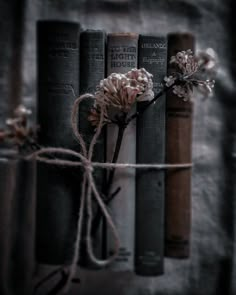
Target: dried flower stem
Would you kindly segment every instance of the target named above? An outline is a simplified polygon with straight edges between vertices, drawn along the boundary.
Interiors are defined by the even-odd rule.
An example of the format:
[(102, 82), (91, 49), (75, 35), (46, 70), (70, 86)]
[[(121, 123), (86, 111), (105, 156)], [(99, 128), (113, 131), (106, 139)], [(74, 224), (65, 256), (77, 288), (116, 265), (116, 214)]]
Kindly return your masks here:
[[(128, 118), (124, 117), (115, 123), (116, 124), (118, 125), (118, 132), (115, 149), (112, 161), (112, 163), (116, 163), (117, 162), (121, 146), (125, 130), (129, 123), (136, 118), (144, 113), (148, 108), (151, 105), (160, 97), (174, 86), (176, 82), (169, 87), (165, 86), (164, 86), (162, 90), (158, 92), (156, 96), (146, 104), (142, 111), (136, 112)], [(120, 188), (117, 188), (114, 193), (111, 194), (110, 191), (113, 181), (115, 172), (115, 168), (114, 168), (110, 171), (107, 182), (105, 182), (104, 191), (103, 189), (104, 198), (104, 202), (105, 202), (107, 206), (117, 194), (120, 190)], [(95, 235), (99, 227), (102, 216), (100, 209), (95, 216), (93, 220), (92, 233), (93, 237)]]
[[(135, 119), (139, 116), (143, 114), (148, 108), (151, 105), (160, 97), (166, 92), (172, 88), (175, 84), (174, 82), (170, 87), (164, 86), (162, 90), (151, 100), (148, 102), (142, 110), (143, 111), (138, 111), (126, 119), (126, 117), (124, 117), (121, 119), (123, 120), (118, 122), (118, 133), (116, 143), (116, 145), (112, 161), (112, 163), (116, 163), (118, 159), (119, 153), (121, 146), (123, 138), (124, 132), (126, 128), (131, 121)], [(113, 179), (114, 178), (115, 168), (113, 168), (110, 173), (108, 178), (106, 194), (109, 194)]]
[[(112, 163), (116, 163), (118, 159), (119, 153), (121, 146), (123, 138), (124, 132), (126, 128), (131, 121), (135, 119), (139, 116), (143, 114), (148, 108), (151, 105), (160, 97), (166, 92), (172, 88), (176, 83), (173, 83), (170, 87), (164, 86), (162, 90), (158, 92), (158, 93), (153, 99), (148, 102), (142, 110), (143, 111), (138, 111), (126, 119), (126, 117), (122, 118), (122, 121), (118, 123), (119, 128), (118, 130), (118, 134), (116, 142), (116, 145), (112, 161)], [(107, 195), (109, 194), (113, 179), (114, 178), (115, 168), (113, 168), (110, 172), (107, 183), (106, 194)]]
[[(127, 125), (125, 124), (120, 124), (118, 128), (118, 132), (115, 149), (112, 161), (111, 163), (116, 163), (118, 159), (119, 153), (121, 146), (123, 138), (124, 132), (126, 128)], [(105, 195), (108, 196), (109, 196), (110, 191), (114, 176), (115, 170), (115, 168), (113, 168), (110, 172), (108, 178)], [(106, 201), (109, 201), (109, 197), (108, 200)]]
[(127, 118), (126, 122), (127, 126), (131, 121), (135, 119), (139, 116), (143, 114), (148, 108), (151, 105), (160, 97), (166, 92), (171, 89), (175, 84), (176, 86), (176, 82), (174, 83), (170, 86), (169, 87), (165, 86), (163, 88), (159, 93), (158, 91), (158, 94), (143, 107), (141, 111), (138, 111), (132, 115), (128, 118)]
[[(105, 183), (103, 191), (104, 198), (104, 202), (105, 202), (107, 206), (110, 202), (117, 194), (120, 190), (120, 188), (117, 188), (111, 195), (110, 191), (113, 181), (115, 172), (115, 168), (113, 168), (110, 172), (107, 180)], [(124, 132), (127, 126), (124, 120), (123, 125), (120, 121), (118, 132), (115, 149), (112, 160), (112, 163), (117, 163), (118, 158), (123, 138)], [(96, 233), (99, 227), (102, 216), (102, 214), (101, 210), (98, 210), (93, 220), (92, 231), (92, 233), (93, 237)]]

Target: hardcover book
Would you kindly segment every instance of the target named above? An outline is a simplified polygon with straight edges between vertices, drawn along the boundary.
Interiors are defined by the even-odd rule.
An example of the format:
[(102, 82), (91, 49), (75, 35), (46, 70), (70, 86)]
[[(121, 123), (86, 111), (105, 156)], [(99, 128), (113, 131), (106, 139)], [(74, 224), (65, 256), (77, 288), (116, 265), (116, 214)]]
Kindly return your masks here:
[(11, 238), (11, 229), (12, 203), (14, 199), (15, 183), (16, 174), (17, 168), (17, 161), (14, 159), (10, 159), (4, 155), (0, 157), (0, 190), (1, 194), (0, 205), (0, 230), (1, 234), (0, 245), (0, 274), (1, 284), (0, 288), (1, 294), (7, 294), (9, 287), (9, 273), (8, 269), (11, 258), (10, 248), (12, 243)]
[[(136, 170), (136, 231), (135, 254), (135, 270), (137, 274), (151, 276), (158, 275), (163, 273), (164, 240), (164, 196), (165, 192), (164, 171), (148, 169), (144, 170)], [(137, 163), (144, 163), (148, 164), (165, 162), (165, 118), (166, 96), (164, 94), (154, 103), (147, 108), (144, 113), (137, 118)], [(166, 37), (160, 36), (154, 36), (140, 35), (139, 40), (139, 55), (138, 62), (139, 68), (144, 68), (153, 75), (153, 84), (154, 96), (163, 88), (163, 80), (166, 74), (167, 48), (167, 42)], [(137, 102), (137, 110), (141, 112), (149, 101)]]
[[(72, 106), (78, 94), (79, 84), (79, 25), (76, 23), (60, 21), (39, 21), (37, 24), (37, 54), (38, 76), (38, 122), (40, 129), (38, 141), (41, 146), (61, 147), (78, 150), (78, 144), (74, 139), (70, 121)], [(79, 205), (78, 178), (78, 169), (69, 167), (64, 167), (43, 163), (39, 163), (38, 168), (37, 191), (37, 223), (36, 254), (38, 262), (49, 264), (54, 264), (69, 263), (73, 255), (73, 247), (75, 239), (78, 209)]]
[[(122, 170), (116, 169), (111, 192), (116, 190), (119, 186), (121, 189), (119, 192), (111, 202), (109, 207), (110, 209), (111, 215), (118, 230), (121, 245), (119, 255), (112, 265), (111, 263), (110, 269), (115, 270), (133, 270), (134, 266), (134, 245), (135, 199), (135, 169), (128, 169)], [(137, 68), (137, 55), (138, 35), (133, 33), (120, 33), (116, 34), (108, 34), (107, 55), (107, 75), (114, 73), (125, 73), (133, 68)], [(136, 163), (136, 122), (132, 121), (128, 126), (125, 131), (120, 152), (118, 158), (118, 162), (123, 163)], [(112, 126), (107, 126), (107, 162), (111, 162), (115, 147), (118, 129), (117, 126), (110, 125)], [(107, 237), (107, 247), (108, 255), (112, 254), (114, 251), (113, 237), (108, 230)]]
[[(189, 256), (190, 252), (191, 209), (191, 168), (185, 169), (176, 169), (168, 170), (166, 176), (166, 236), (165, 240), (166, 244), (165, 251), (167, 256), (179, 258), (185, 258)], [(176, 95), (170, 90), (167, 95), (167, 108), (166, 131), (166, 163), (191, 163), (192, 119), (193, 106), (191, 100), (185, 101)], [(194, 50), (194, 39), (193, 35), (186, 33), (175, 33), (168, 35), (168, 60), (178, 52), (189, 49)], [(168, 64), (168, 76), (177, 69), (174, 64)]]
[[(96, 87), (105, 76), (105, 43), (106, 35), (104, 31), (96, 30), (86, 30), (80, 34), (80, 94), (89, 93), (93, 93), (96, 91)], [(95, 131), (94, 128), (88, 120), (89, 113), (94, 103), (94, 99), (88, 98), (80, 104), (79, 115), (79, 131), (83, 136), (88, 148), (89, 144), (90, 144)], [(105, 132), (103, 130), (94, 148), (94, 152), (93, 161), (98, 162), (105, 162)], [(99, 228), (94, 231), (93, 247), (96, 257), (101, 258), (102, 254), (102, 224), (99, 219), (99, 226), (94, 225)], [(104, 183), (105, 170), (97, 167), (94, 172), (94, 178), (98, 189), (101, 194)], [(88, 267), (90, 263), (86, 257), (85, 240), (83, 243), (80, 264)], [(99, 209), (94, 205), (93, 216), (97, 215)]]
[(0, 191), (1, 195), (0, 202), (0, 279), (0, 294), (23, 294), (27, 295), (32, 294), (32, 278), (34, 269), (35, 239), (35, 198), (36, 162), (33, 160), (25, 160), (11, 150), (6, 150), (0, 149)]

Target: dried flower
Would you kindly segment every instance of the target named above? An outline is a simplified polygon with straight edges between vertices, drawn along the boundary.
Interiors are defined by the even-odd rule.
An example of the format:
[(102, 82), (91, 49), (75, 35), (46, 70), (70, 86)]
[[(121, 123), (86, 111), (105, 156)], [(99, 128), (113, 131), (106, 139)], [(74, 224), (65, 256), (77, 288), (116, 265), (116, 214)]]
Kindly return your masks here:
[(175, 82), (177, 78), (178, 77), (175, 77), (171, 75), (169, 77), (165, 77), (164, 80), (166, 86), (168, 87), (172, 86)]
[(14, 111), (14, 115), (15, 113), (16, 117), (28, 116), (32, 114), (32, 112), (29, 108), (28, 110), (24, 105), (19, 105)]
[(95, 104), (88, 118), (89, 121), (91, 121), (92, 125), (97, 126), (99, 121), (100, 113), (99, 108), (104, 108), (105, 119), (103, 123), (111, 123), (117, 113), (123, 113), (128, 114), (137, 101), (149, 100), (153, 98), (154, 94), (152, 90), (153, 86), (152, 79), (152, 75), (142, 68), (143, 69), (133, 69), (125, 74), (113, 73), (105, 79), (101, 80), (99, 85), (95, 94)]
[(169, 77), (165, 77), (164, 79), (166, 87), (173, 87), (173, 93), (182, 98), (186, 101), (192, 98), (194, 88), (198, 90), (202, 93), (207, 96), (212, 94), (212, 90), (214, 86), (215, 81), (212, 79), (204, 79), (204, 75), (209, 74), (209, 71), (212, 71), (215, 66), (215, 57), (210, 55), (210, 53), (201, 53), (196, 56), (192, 54), (194, 53), (190, 50), (178, 52), (176, 55), (171, 57), (170, 63), (175, 64), (176, 68), (176, 72), (173, 72)]
[[(88, 119), (91, 123), (91, 125), (97, 127), (99, 123), (100, 119), (101, 113), (98, 106), (97, 107), (93, 107), (90, 111), (90, 113), (88, 117)], [(111, 119), (110, 121), (107, 114), (106, 108), (104, 108), (104, 118), (102, 123), (104, 124), (102, 125), (109, 123), (111, 123)]]
[(148, 72), (143, 68), (139, 69), (133, 69), (126, 74), (126, 75), (129, 79), (133, 80), (139, 84), (139, 85), (142, 89), (142, 94), (139, 93), (138, 98), (137, 96), (137, 101), (141, 101), (150, 100), (154, 97), (153, 87), (153, 83), (152, 79), (153, 75)]
[(175, 63), (178, 67), (183, 75), (191, 75), (197, 71), (199, 67), (198, 61), (197, 60), (193, 54), (192, 50), (188, 49), (187, 51), (183, 51), (179, 52), (174, 56), (171, 57), (170, 63)]
[(199, 81), (197, 87), (198, 91), (205, 95), (208, 96), (212, 95), (214, 86), (215, 84), (215, 80), (207, 80), (203, 81)]
[(125, 74), (121, 74), (113, 73), (108, 77), (100, 82), (100, 85), (98, 86), (98, 90), (95, 94), (96, 103), (102, 105), (111, 106), (117, 108), (122, 111), (128, 112), (137, 101), (152, 99), (154, 95), (152, 89), (153, 85), (152, 80), (152, 75), (144, 69), (134, 69)]
[(28, 123), (27, 118), (32, 112), (24, 106), (23, 105), (19, 105), (14, 111), (15, 116), (13, 118), (9, 118), (6, 120), (6, 124), (8, 128), (9, 129), (1, 131), (1, 134), (0, 139), (3, 140), (10, 140), (19, 146), (23, 146), (27, 141), (33, 140), (34, 135), (35, 137), (36, 130), (28, 126)]
[(197, 57), (196, 57), (198, 61), (199, 67), (201, 67), (202, 71), (204, 71), (208, 73), (209, 74), (214, 73), (215, 75), (215, 70), (217, 67), (218, 62), (217, 61), (217, 56), (215, 52), (212, 48), (209, 48), (205, 50), (207, 51), (202, 51), (198, 53)]
[(191, 100), (192, 94), (192, 88), (190, 84), (186, 84), (185, 87), (183, 87), (179, 85), (177, 85), (173, 86), (173, 93), (177, 95), (177, 96), (182, 98), (185, 101), (189, 100), (190, 98)]
[(6, 121), (6, 125), (13, 128), (21, 126), (23, 126), (25, 127), (27, 123), (27, 117), (31, 115), (32, 113), (33, 112), (29, 109), (28, 109), (23, 105), (19, 105), (14, 111), (15, 117), (13, 118), (8, 118)]

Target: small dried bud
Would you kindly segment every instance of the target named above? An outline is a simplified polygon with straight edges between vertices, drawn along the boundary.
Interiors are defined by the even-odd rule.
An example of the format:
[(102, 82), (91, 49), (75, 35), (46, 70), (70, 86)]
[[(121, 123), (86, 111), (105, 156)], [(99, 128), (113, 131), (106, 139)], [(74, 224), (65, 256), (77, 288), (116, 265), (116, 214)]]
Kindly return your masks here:
[(32, 112), (29, 108), (28, 110), (24, 105), (19, 105), (14, 111), (14, 113), (17, 117), (28, 116), (32, 114)]
[(185, 101), (187, 101), (191, 99), (192, 97), (192, 90), (190, 86), (191, 85), (186, 85), (186, 87), (183, 87), (179, 85), (175, 85), (174, 87), (173, 85), (173, 93), (177, 95), (177, 96), (181, 98)]
[(165, 85), (168, 87), (172, 86), (175, 82), (177, 78), (171, 75), (168, 77), (166, 75), (165, 79), (164, 77)]
[(215, 80), (205, 80), (207, 81), (202, 81), (201, 83), (199, 82), (197, 86), (198, 90), (203, 94), (207, 96), (212, 95), (213, 89), (215, 84)]
[(215, 52), (212, 48), (208, 48), (205, 52), (199, 52), (197, 56), (198, 63), (202, 70), (208, 72), (214, 72), (216, 67), (217, 67), (217, 56)]

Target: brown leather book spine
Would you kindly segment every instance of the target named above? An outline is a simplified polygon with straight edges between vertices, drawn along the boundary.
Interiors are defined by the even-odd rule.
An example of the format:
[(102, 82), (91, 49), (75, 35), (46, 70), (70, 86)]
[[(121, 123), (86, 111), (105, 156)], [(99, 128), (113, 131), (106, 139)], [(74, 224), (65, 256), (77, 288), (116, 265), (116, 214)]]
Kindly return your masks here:
[[(166, 176), (166, 231), (165, 252), (166, 256), (180, 258), (187, 258), (190, 254), (190, 242), (191, 220), (191, 168), (185, 169), (172, 169), (167, 171)], [(166, 123), (166, 163), (191, 163), (192, 122), (193, 106), (190, 100), (186, 101), (174, 94), (172, 90), (167, 92), (166, 105), (167, 110)], [(168, 60), (178, 52), (189, 49), (194, 50), (194, 36), (187, 33), (174, 33), (168, 35)], [(168, 76), (176, 70), (175, 64), (168, 64)]]

